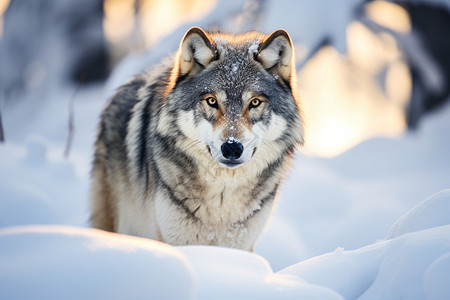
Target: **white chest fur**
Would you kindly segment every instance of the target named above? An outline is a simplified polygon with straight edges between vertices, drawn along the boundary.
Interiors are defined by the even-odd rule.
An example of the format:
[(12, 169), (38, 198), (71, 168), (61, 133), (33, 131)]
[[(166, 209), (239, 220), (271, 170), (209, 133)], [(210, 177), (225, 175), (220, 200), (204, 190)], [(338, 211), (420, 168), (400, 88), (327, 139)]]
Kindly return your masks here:
[[(163, 240), (168, 243), (176, 245), (203, 244), (201, 245), (216, 245), (251, 250), (267, 219), (270, 213), (270, 205), (266, 206), (244, 222), (227, 223), (223, 222), (208, 223), (201, 220), (188, 217), (184, 211), (178, 206), (172, 202), (167, 201), (167, 197), (163, 191), (156, 196), (155, 206), (157, 213), (157, 222), (159, 226)], [(205, 211), (201, 214), (207, 214), (211, 220), (216, 213), (219, 219), (228, 213), (223, 207), (227, 205), (222, 205), (222, 207), (206, 206)]]
[[(270, 213), (272, 203), (267, 203), (262, 207), (258, 204), (258, 199), (252, 199), (252, 192), (255, 184), (248, 179), (244, 180), (238, 177), (230, 177), (225, 174), (221, 174), (205, 188), (201, 201), (190, 200), (193, 202), (186, 201), (184, 208), (171, 201), (167, 201), (169, 196), (167, 191), (161, 190), (156, 194), (155, 201), (156, 218), (164, 241), (176, 245), (192, 244), (217, 245), (251, 250)], [(185, 210), (196, 211), (192, 216)], [(205, 180), (211, 179), (205, 176)]]

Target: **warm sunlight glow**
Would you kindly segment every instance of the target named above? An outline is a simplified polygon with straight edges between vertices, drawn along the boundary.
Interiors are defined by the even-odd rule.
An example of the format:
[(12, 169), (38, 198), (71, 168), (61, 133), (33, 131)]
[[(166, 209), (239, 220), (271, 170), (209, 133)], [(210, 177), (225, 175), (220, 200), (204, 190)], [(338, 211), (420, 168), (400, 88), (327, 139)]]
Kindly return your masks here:
[(86, 242), (84, 246), (88, 248), (90, 251), (95, 252), (106, 249), (113, 249), (124, 252), (135, 252), (140, 249), (145, 249), (151, 251), (155, 251), (169, 255), (177, 256), (182, 258), (178, 250), (172, 246), (155, 240), (126, 235), (95, 229), (58, 225), (31, 225), (29, 226), (25, 226), (4, 228), (0, 228), (0, 233), (4, 235), (9, 234), (47, 234), (51, 234), (63, 236), (85, 238)]
[(399, 5), (391, 2), (383, 1), (374, 1), (369, 3), (365, 6), (366, 12), (369, 18), (380, 25), (391, 29), (401, 33), (408, 33), (411, 29), (411, 21), (408, 12), (403, 8)]
[(408, 66), (405, 62), (401, 61), (397, 61), (391, 64), (387, 70), (385, 82), (386, 89), (387, 95), (389, 99), (398, 103), (402, 107), (406, 107), (411, 97), (412, 89), (412, 79), (410, 71)]
[(139, 9), (139, 16), (141, 27), (141, 31), (145, 40), (146, 47), (150, 46), (162, 37), (166, 35), (184, 23), (202, 18), (215, 7), (217, 0), (194, 0), (178, 1), (170, 0), (166, 1), (150, 0), (142, 0)]
[[(320, 50), (305, 66), (299, 73), (299, 91), (301, 96), (306, 126), (305, 130), (306, 140), (305, 152), (325, 157), (336, 156), (368, 138), (376, 136), (383, 136), (394, 137), (405, 131), (406, 125), (403, 114), (403, 107), (396, 102), (389, 99), (372, 74), (366, 67), (360, 67), (346, 57), (342, 57), (331, 47), (325, 47)], [(394, 77), (403, 72), (394, 70)], [(379, 65), (372, 68), (379, 69)]]
[(104, 15), (103, 26), (106, 38), (109, 42), (111, 47), (112, 63), (116, 63), (121, 57), (132, 51), (142, 51), (152, 46), (160, 39), (165, 36), (184, 23), (199, 19), (203, 17), (215, 7), (217, 0), (188, 0), (184, 1), (166, 0), (105, 0), (104, 5)]
[(0, 38), (2, 37), (3, 33), (4, 25), (4, 21), (3, 16), (5, 12), (9, 5), (10, 1), (11, 0), (0, 0)]
[(336, 156), (368, 138), (379, 136), (395, 137), (406, 130), (404, 112), (410, 100), (412, 88), (412, 80), (410, 70), (403, 57), (395, 39), (389, 33), (375, 33), (371, 31), (360, 22), (351, 22), (347, 28), (347, 45), (348, 53), (342, 56), (331, 47), (322, 48), (305, 66), (299, 73), (299, 91), (301, 96), (306, 124), (305, 132), (306, 136), (306, 143), (305, 152), (326, 157)]
[(135, 22), (134, 15), (134, 0), (105, 0), (104, 5), (104, 12), (105, 16), (103, 21), (103, 25), (106, 38), (112, 43), (116, 43), (122, 40), (129, 35), (132, 31)]
[(392, 36), (385, 34), (377, 34), (372, 32), (360, 22), (351, 22), (347, 28), (347, 42), (348, 56), (350, 60), (371, 74), (377, 74), (386, 63), (386, 62), (398, 59), (401, 55), (394, 38)]

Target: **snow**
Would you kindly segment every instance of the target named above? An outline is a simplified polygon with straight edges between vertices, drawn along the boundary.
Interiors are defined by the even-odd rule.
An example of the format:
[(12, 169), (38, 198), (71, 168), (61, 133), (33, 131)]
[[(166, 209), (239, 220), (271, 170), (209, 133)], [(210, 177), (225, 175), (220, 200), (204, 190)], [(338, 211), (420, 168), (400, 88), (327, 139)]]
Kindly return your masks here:
[[(0, 299), (181, 299), (192, 299), (195, 292), (195, 279), (192, 275), (192, 266), (178, 249), (162, 243), (133, 237), (107, 233), (92, 229), (54, 226), (34, 226), (30, 227), (8, 228), (0, 231)], [(176, 288), (170, 287), (176, 282)]]
[[(450, 225), (445, 225), (421, 231), (410, 233), (392, 240), (383, 240), (369, 246), (350, 251), (339, 249), (331, 253), (308, 260), (280, 271), (280, 273), (303, 278), (308, 282), (328, 287), (338, 292), (346, 299), (426, 299), (424, 274), (428, 274), (430, 269), (435, 272), (432, 276), (441, 280), (450, 278), (450, 270), (441, 266), (437, 271), (435, 265), (439, 266), (442, 262), (442, 257), (450, 254)], [(436, 291), (427, 287), (428, 291), (436, 293), (442, 297), (450, 295), (443, 290)], [(435, 282), (428, 278), (428, 282)]]
[(450, 214), (448, 213), (450, 210), (450, 190), (444, 190), (432, 196), (426, 201), (422, 202), (396, 221), (387, 236), (387, 238), (392, 238), (400, 236), (410, 232), (412, 232), (450, 224)]
[(310, 284), (300, 278), (274, 273), (266, 260), (260, 256), (244, 251), (217, 247), (197, 246), (185, 246), (179, 248), (187, 257), (194, 266), (197, 275), (198, 283), (202, 288), (199, 288), (198, 299), (210, 299), (213, 294), (215, 299), (298, 299), (302, 297), (309, 299), (342, 299), (337, 293), (327, 288)]
[[(432, 263), (441, 256), (450, 252), (450, 227), (449, 225), (411, 233), (395, 239), (386, 244), (385, 249), (383, 249), (383, 259), (377, 273), (377, 277), (368, 290), (367, 289), (359, 299), (425, 299), (423, 279), (424, 274)], [(444, 278), (450, 279), (450, 269), (439, 274)]]
[(428, 268), (424, 275), (424, 287), (426, 298), (432, 300), (442, 299), (443, 300), (447, 298), (450, 293), (450, 287), (448, 283), (448, 271), (450, 268), (450, 254), (448, 253), (443, 255), (432, 263)]
[[(450, 189), (429, 198), (399, 220), (409, 220), (411, 227), (401, 222), (404, 233), (390, 239), (385, 239), (355, 250), (346, 250), (339, 248), (332, 252), (303, 261), (278, 272), (273, 272), (267, 260), (259, 255), (240, 250), (207, 246), (189, 246), (175, 247), (152, 240), (105, 232), (93, 229), (53, 225), (49, 226), (40, 225), (4, 228), (0, 230), (0, 299), (30, 299), (35, 297), (47, 299), (210, 299), (213, 294), (215, 299), (445, 299), (450, 295), (448, 285), (450, 277), (450, 224), (431, 226), (427, 223), (418, 227), (414, 221), (421, 220), (423, 207), (427, 208), (424, 212), (428, 217), (439, 216), (442, 210), (450, 211)], [(397, 222), (393, 227), (399, 227)]]
[[(194, 24), (187, 24), (160, 42), (163, 47), (125, 59), (105, 84), (89, 85), (78, 88), (68, 83), (46, 79), (40, 88), (32, 89), (20, 99), (0, 106), (7, 143), (0, 145), (0, 299), (330, 299), (450, 299), (450, 151), (450, 105), (426, 117), (417, 132), (406, 133), (398, 139), (377, 138), (366, 141), (335, 158), (322, 158), (296, 153), (292, 168), (281, 188), (273, 214), (253, 253), (232, 249), (204, 246), (175, 247), (150, 240), (99, 231), (88, 227), (88, 196), (89, 172), (97, 123), (102, 108), (111, 92), (135, 73), (152, 65), (178, 45), (180, 38), (190, 25), (205, 26), (212, 23), (232, 27), (227, 16), (236, 10), (236, 5), (229, 1), (219, 1), (217, 8), (206, 18)], [(328, 35), (338, 39), (337, 45), (343, 44), (345, 25), (350, 19), (350, 4), (355, 1), (348, 0), (346, 5), (332, 1), (322, 1), (335, 13), (337, 5), (345, 8), (312, 30), (318, 7), (304, 1), (296, 2), (296, 10), (287, 11), (269, 0), (263, 30), (270, 32), (280, 27), (287, 28), (294, 41), (303, 43), (311, 50), (321, 36)], [(74, 103), (74, 138), (68, 159), (63, 155), (68, 135), (69, 100)], [(67, 78), (62, 66), (45, 71), (55, 78)], [(256, 51), (255, 45), (250, 45), (249, 52)], [(60, 52), (49, 52), (45, 55), (56, 55)], [(2, 78), (8, 74), (3, 68)]]
[[(449, 293), (438, 286), (445, 287), (440, 281), (450, 279), (450, 269), (443, 266), (447, 263), (450, 252), (450, 221), (442, 225), (430, 226), (426, 224), (419, 227), (422, 215), (421, 208), (426, 207), (424, 213), (430, 218), (439, 217), (442, 209), (448, 213), (450, 206), (450, 190), (446, 190), (429, 198), (400, 219), (409, 221), (410, 227), (401, 221), (404, 233), (392, 238), (379, 241), (371, 245), (351, 251), (346, 251), (340, 248), (331, 253), (310, 259), (280, 271), (279, 273), (300, 277), (311, 283), (328, 287), (338, 292), (346, 299), (426, 299), (427, 294), (433, 293), (438, 297), (449, 297)], [(429, 286), (435, 284), (434, 279), (439, 279), (436, 284), (437, 291)], [(392, 227), (397, 228), (398, 222)]]
[(248, 51), (248, 53), (252, 55), (256, 53), (257, 53), (259, 46), (259, 44), (257, 43), (252, 43), (249, 48)]

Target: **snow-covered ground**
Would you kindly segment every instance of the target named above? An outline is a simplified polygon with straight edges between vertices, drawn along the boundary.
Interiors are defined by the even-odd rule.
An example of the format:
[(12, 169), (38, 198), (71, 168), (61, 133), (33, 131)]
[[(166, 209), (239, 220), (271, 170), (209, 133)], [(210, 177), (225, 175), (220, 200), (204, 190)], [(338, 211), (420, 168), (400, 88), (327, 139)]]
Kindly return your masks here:
[(174, 247), (155, 241), (82, 228), (57, 226), (38, 226), (8, 227), (0, 230), (0, 299), (7, 299), (447, 299), (450, 294), (448, 283), (450, 268), (450, 189), (433, 196), (420, 204), (398, 220), (391, 229), (387, 238), (355, 250), (345, 250), (339, 247), (333, 252), (306, 260), (275, 273), (263, 257), (245, 251), (215, 247), (197, 246)]
[[(88, 195), (89, 173), (97, 122), (106, 98), (127, 74), (139, 71), (139, 67), (152, 64), (175, 47), (185, 27), (161, 42), (165, 46), (147, 56), (136, 56), (124, 61), (106, 84), (88, 85), (78, 88), (69, 84), (43, 87), (35, 93), (28, 93), (18, 101), (0, 104), (6, 140), (0, 147), (0, 299), (450, 299), (450, 189), (450, 126), (450, 105), (424, 118), (418, 131), (406, 133), (398, 139), (377, 138), (368, 140), (334, 158), (323, 158), (297, 153), (292, 167), (279, 193), (273, 215), (256, 246), (255, 254), (237, 250), (204, 246), (175, 247), (154, 241), (94, 230), (88, 227)], [(68, 136), (69, 103), (73, 100), (74, 133), (70, 155), (65, 159), (64, 153)], [(220, 6), (206, 19), (196, 24), (201, 26), (234, 10), (229, 1), (221, 1)], [(264, 29), (268, 31), (281, 22), (279, 6), (271, 7)], [(313, 22), (310, 14), (301, 31), (296, 31), (297, 21), (279, 25), (288, 28), (294, 37), (305, 36), (305, 26)], [(346, 9), (338, 26), (334, 26), (336, 20), (329, 20), (335, 36), (341, 35), (349, 16)], [(307, 36), (306, 40), (322, 35), (327, 23)], [(309, 7), (305, 1), (298, 1), (297, 8)], [(336, 6), (336, 1), (322, 1)]]

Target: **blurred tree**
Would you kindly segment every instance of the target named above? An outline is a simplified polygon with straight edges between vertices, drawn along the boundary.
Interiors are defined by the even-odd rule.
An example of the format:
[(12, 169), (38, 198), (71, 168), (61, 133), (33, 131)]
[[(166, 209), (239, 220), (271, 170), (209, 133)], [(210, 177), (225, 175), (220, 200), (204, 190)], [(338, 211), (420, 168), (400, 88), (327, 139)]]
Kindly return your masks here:
[(376, 32), (382, 31), (391, 34), (399, 44), (412, 74), (412, 93), (410, 101), (405, 113), (409, 129), (415, 129), (424, 115), (436, 109), (449, 100), (450, 92), (450, 50), (450, 39), (446, 38), (450, 33), (450, 3), (438, 0), (430, 1), (417, 0), (383, 1), (367, 1), (368, 4), (376, 2), (395, 3), (406, 9), (411, 25), (411, 29), (405, 32), (382, 24), (364, 14), (364, 10), (358, 10), (363, 13), (359, 16), (370, 29)]
[[(410, 63), (413, 79), (413, 93), (408, 112), (408, 123), (410, 128), (416, 128), (422, 115), (438, 108), (449, 99), (450, 93), (450, 20), (450, 12), (449, 7), (438, 5), (433, 5), (422, 3), (413, 3), (406, 2), (402, 3), (409, 13), (412, 21), (413, 29), (418, 36), (423, 47), (427, 53), (429, 60), (420, 62), (420, 58), (411, 57)], [(431, 63), (435, 68), (435, 76), (430, 75), (425, 68), (430, 67)], [(428, 66), (423, 65), (427, 62)]]
[(4, 134), (1, 115), (1, 109), (0, 111), (0, 142), (4, 142)]
[(106, 78), (108, 74), (108, 54), (102, 26), (103, 14), (103, 0), (67, 0), (63, 1), (43, 0), (23, 1), (11, 0), (4, 16), (4, 31), (0, 43), (0, 57), (2, 68), (0, 68), (0, 89), (4, 97), (8, 100), (37, 89), (45, 90), (52, 86), (72, 81), (77, 82), (82, 74), (87, 82)]

